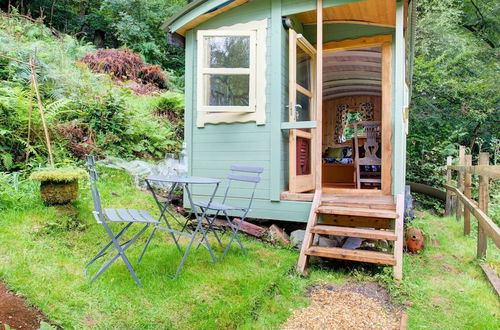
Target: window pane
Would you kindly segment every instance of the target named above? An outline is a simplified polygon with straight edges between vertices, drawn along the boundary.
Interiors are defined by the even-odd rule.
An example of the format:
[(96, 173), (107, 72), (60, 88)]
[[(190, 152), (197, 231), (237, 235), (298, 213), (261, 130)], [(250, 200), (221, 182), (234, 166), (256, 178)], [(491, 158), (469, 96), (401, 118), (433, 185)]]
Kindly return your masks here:
[(297, 90), (295, 115), (296, 121), (310, 121), (310, 98), (307, 96), (298, 91)]
[(216, 36), (212, 37), (205, 37), (205, 49), (207, 50), (206, 67), (215, 68), (249, 68), (250, 50), (250, 37), (246, 36)]
[(205, 95), (205, 105), (212, 106), (249, 106), (249, 75), (214, 75), (205, 75), (204, 81)]
[(297, 58), (296, 69), (296, 82), (300, 85), (308, 90), (311, 90), (311, 80), (312, 64), (311, 57), (307, 54), (297, 45), (297, 55), (296, 60)]

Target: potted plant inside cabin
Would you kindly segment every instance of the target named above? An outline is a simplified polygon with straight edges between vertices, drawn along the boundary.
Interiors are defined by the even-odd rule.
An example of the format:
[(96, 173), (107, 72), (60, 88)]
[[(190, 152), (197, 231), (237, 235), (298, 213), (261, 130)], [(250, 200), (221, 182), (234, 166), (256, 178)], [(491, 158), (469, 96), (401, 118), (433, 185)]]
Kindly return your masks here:
[(85, 178), (87, 174), (84, 170), (71, 168), (63, 168), (59, 169), (47, 169), (38, 171), (31, 174), (30, 179), (40, 182), (40, 193), (42, 198), (47, 205), (63, 205), (71, 203), (75, 201), (78, 195), (78, 183), (79, 179)]

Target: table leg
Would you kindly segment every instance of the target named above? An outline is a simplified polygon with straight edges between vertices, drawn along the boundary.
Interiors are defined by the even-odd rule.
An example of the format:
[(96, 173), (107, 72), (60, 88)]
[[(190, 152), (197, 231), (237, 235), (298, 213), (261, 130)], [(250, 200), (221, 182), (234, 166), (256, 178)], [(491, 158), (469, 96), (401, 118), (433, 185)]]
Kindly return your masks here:
[[(164, 220), (167, 225), (168, 228), (171, 229), (170, 225), (165, 214), (165, 212), (166, 212), (172, 216), (168, 210), (168, 205), (169, 205), (168, 201), (171, 200), (171, 196), (177, 185), (178, 184), (174, 183), (169, 193), (167, 198), (167, 202), (163, 203), (160, 202), (153, 188), (150, 184), (148, 180), (146, 180), (148, 187), (152, 193), (154, 199), (161, 212), (159, 219), (159, 221)], [(171, 231), (170, 234), (174, 241), (179, 251), (182, 251), (179, 244), (177, 239)], [(153, 231), (153, 232), (148, 239), (148, 242), (143, 252), (144, 253), (155, 231)], [(139, 260), (143, 257), (141, 255), (141, 257)]]
[[(189, 202), (190, 202), (191, 208), (197, 220), (198, 224), (196, 228), (197, 228), (193, 234), (193, 236), (197, 236), (196, 235), (199, 230), (198, 226), (199, 227), (201, 228), (203, 219), (206, 215), (206, 213), (207, 209), (201, 210), (203, 211), (201, 215), (201, 217), (196, 210), (196, 207), (192, 199), (192, 195), (188, 185), (187, 183), (185, 186)], [(205, 235), (205, 238), (202, 237), (201, 241), (199, 242), (203, 242), (203, 239), (205, 240), (207, 249), (208, 249), (211, 255), (214, 262), (216, 262), (217, 261), (210, 244), (207, 237)], [(209, 203), (208, 206), (212, 202), (217, 190), (219, 184), (217, 184), (215, 188)]]

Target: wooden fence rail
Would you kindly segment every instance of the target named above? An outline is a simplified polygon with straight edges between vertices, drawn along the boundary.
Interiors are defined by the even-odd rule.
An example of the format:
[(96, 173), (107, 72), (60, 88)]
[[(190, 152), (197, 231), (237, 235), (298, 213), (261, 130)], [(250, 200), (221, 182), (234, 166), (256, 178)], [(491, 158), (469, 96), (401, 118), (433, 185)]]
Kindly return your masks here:
[[(472, 166), (472, 155), (465, 155), (465, 147), (461, 146), (459, 150), (459, 156), (458, 163), (461, 165), (453, 165), (453, 159), (448, 156), (447, 163), (447, 184), (444, 185), (447, 191), (446, 196), (446, 214), (449, 215), (454, 211), (456, 212), (457, 221), (464, 217), (464, 235), (470, 234), (470, 218), (471, 214), (475, 217), (478, 222), (477, 251), (477, 257), (480, 258), (486, 256), (487, 240), (489, 236), (498, 248), (500, 248), (500, 229), (492, 220), (488, 215), (489, 193), (489, 179), (500, 179), (500, 166), (493, 165), (489, 165), (489, 153), (480, 153), (478, 163), (478, 165)], [(479, 175), (479, 191), (478, 202), (474, 201), (471, 196), (472, 192), (472, 175)], [(457, 187), (452, 186), (453, 171), (457, 171)]]

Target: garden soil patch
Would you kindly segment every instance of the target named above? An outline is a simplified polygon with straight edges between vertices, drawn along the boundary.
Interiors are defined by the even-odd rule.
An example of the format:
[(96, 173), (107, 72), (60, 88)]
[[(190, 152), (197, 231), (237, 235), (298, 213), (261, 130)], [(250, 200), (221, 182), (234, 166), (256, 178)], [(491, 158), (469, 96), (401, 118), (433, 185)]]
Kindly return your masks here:
[(311, 305), (295, 312), (286, 322), (281, 329), (399, 329), (401, 314), (402, 310), (391, 303), (390, 295), (385, 289), (374, 283), (358, 284), (350, 283), (341, 286), (329, 285), (317, 286), (310, 288), (309, 293), (312, 299)]
[(7, 325), (14, 329), (38, 329), (42, 321), (47, 319), (35, 308), (27, 306), (26, 301), (8, 290), (4, 284), (0, 282), (0, 329), (4, 329), (5, 325)]

